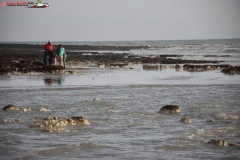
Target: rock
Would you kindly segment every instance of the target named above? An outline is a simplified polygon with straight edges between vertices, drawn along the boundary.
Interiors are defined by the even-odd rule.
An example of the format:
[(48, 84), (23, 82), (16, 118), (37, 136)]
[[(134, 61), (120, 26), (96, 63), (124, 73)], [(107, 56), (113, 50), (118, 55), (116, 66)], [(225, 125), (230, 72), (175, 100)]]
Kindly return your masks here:
[(110, 68), (131, 68), (131, 67), (130, 63), (111, 63), (110, 66)]
[(112, 110), (108, 109), (107, 112), (110, 113), (114, 113), (119, 111), (116, 110)]
[(48, 116), (39, 121), (33, 123), (35, 124), (31, 125), (30, 126), (30, 127), (39, 128), (39, 131), (42, 132), (69, 132), (71, 131), (64, 128), (64, 127), (68, 125), (85, 124), (87, 125), (90, 124), (88, 120), (85, 117), (81, 116), (75, 116), (67, 119), (61, 118), (57, 116)]
[(18, 107), (14, 105), (10, 104), (6, 106), (2, 109), (5, 110), (19, 110), (19, 107)]
[(93, 101), (96, 102), (100, 101), (100, 98), (94, 98)]
[(105, 68), (105, 63), (99, 63), (98, 66), (100, 68)]
[(222, 69), (222, 72), (227, 72), (227, 73), (231, 72), (227, 70), (233, 66), (227, 64), (211, 65), (197, 65), (189, 64), (185, 64), (184, 66), (183, 64), (183, 69), (187, 71), (193, 72), (198, 71), (204, 71), (213, 70)]
[(240, 66), (234, 66), (235, 70), (236, 68), (239, 74), (240, 72)]
[(184, 118), (186, 117), (182, 118), (181, 117), (180, 122), (184, 122), (187, 123), (191, 122), (191, 119), (189, 118)]
[(19, 122), (23, 121), (19, 118), (17, 119), (14, 120), (18, 122)]
[(229, 70), (229, 75), (234, 75), (239, 71), (237, 69), (233, 68)]
[(43, 118), (41, 121), (37, 122), (36, 121), (33, 125), (29, 125), (32, 127), (39, 128), (39, 131), (44, 132), (60, 132), (65, 131), (65, 132), (69, 131), (64, 128), (62, 128), (68, 124), (68, 122), (64, 119), (60, 118), (56, 116), (48, 116), (50, 117)]
[(5, 120), (2, 120), (2, 122), (7, 123), (7, 120), (3, 119)]
[(30, 111), (31, 110), (30, 107), (26, 107), (28, 108), (24, 108), (23, 111), (26, 112)]
[(229, 146), (227, 142), (223, 140), (217, 139), (213, 139), (209, 141), (208, 144), (212, 144), (218, 146)]
[(180, 112), (180, 107), (176, 105), (166, 105), (162, 107), (159, 111), (159, 113), (165, 112), (174, 113), (180, 113), (181, 111)]
[(220, 71), (225, 74), (234, 75), (238, 73), (238, 69), (232, 66), (229, 66), (224, 68)]
[(161, 69), (164, 67), (161, 65), (143, 65), (143, 70), (156, 70)]
[(207, 122), (214, 122), (214, 120), (212, 119), (207, 119)]
[(179, 70), (180, 69), (180, 65), (176, 64), (175, 67), (176, 70)]
[(73, 116), (75, 117), (71, 117), (70, 120), (74, 120), (76, 123), (77, 124), (85, 124), (89, 125), (90, 123), (85, 117), (81, 116)]
[(41, 108), (40, 111), (45, 111), (43, 112), (52, 111), (49, 109), (45, 108)]

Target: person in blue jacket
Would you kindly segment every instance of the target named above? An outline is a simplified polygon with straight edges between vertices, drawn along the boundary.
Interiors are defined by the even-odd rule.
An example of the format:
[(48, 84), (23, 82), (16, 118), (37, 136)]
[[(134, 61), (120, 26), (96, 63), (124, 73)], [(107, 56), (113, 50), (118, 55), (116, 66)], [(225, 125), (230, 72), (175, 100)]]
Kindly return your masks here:
[(57, 49), (57, 53), (59, 61), (59, 65), (62, 66), (63, 66), (63, 61), (64, 63), (63, 59), (63, 56), (65, 52), (65, 50), (60, 43)]

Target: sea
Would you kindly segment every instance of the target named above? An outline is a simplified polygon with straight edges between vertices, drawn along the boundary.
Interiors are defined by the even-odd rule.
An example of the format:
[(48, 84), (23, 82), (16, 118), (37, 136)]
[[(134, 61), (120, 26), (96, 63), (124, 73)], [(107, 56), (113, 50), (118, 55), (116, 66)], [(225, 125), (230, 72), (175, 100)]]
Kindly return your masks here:
[[(5, 160), (68, 159), (72, 160), (83, 159), (139, 159), (181, 160), (204, 159), (240, 159), (240, 146), (233, 146), (223, 147), (207, 144), (212, 139), (223, 139), (229, 144), (233, 143), (240, 144), (240, 74), (232, 75), (223, 74), (220, 70), (216, 70), (193, 72), (186, 71), (181, 68), (177, 70), (171, 67), (161, 70), (142, 70), (143, 64), (131, 64), (133, 69), (117, 68), (105, 68), (78, 66), (67, 66), (67, 70), (80, 71), (84, 74), (70, 75), (57, 75), (49, 74), (0, 76), (0, 104), (2, 108), (10, 103), (19, 107), (19, 111), (0, 111), (0, 159)], [(127, 53), (134, 55), (155, 57), (161, 55), (181, 55), (177, 58), (192, 60), (204, 60), (221, 61), (220, 64), (240, 65), (240, 39), (221, 39), (217, 40), (182, 40), (160, 41), (80, 42), (55, 42), (65, 45), (72, 45), (121, 46), (125, 45), (132, 46), (148, 46), (148, 48), (141, 48), (137, 50), (124, 51), (94, 50), (94, 52), (105, 53)], [(30, 127), (34, 122), (49, 116), (57, 116), (63, 118), (69, 118), (73, 116), (83, 116), (88, 119), (91, 125), (71, 125), (65, 126), (70, 132), (42, 132), (37, 128)], [(158, 112), (164, 105), (178, 105), (182, 112), (174, 114)], [(185, 123), (178, 121), (185, 117), (191, 118), (191, 123)], [(12, 42), (10, 43), (43, 44), (45, 42)], [(22, 110), (27, 107), (32, 108), (27, 113)], [(40, 111), (42, 107), (50, 110), (46, 112)], [(71, 50), (77, 54), (78, 50)], [(100, 101), (93, 101), (96, 97)], [(89, 53), (89, 50), (83, 52)], [(176, 64), (167, 64), (171, 66)]]

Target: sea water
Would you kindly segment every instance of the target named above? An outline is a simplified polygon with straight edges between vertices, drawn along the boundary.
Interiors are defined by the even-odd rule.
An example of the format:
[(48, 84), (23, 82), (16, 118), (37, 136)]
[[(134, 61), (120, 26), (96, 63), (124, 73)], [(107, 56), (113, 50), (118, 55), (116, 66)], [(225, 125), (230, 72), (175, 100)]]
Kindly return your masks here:
[[(87, 68), (80, 71), (85, 74), (77, 75), (51, 75), (47, 74), (30, 76), (18, 75), (10, 76), (0, 76), (0, 103), (2, 108), (10, 103), (20, 107), (20, 111), (0, 111), (0, 159), (238, 159), (240, 155), (240, 148), (236, 146), (222, 147), (214, 146), (206, 143), (212, 139), (223, 139), (230, 143), (240, 143), (240, 75), (225, 75), (218, 70), (201, 72), (189, 72), (182, 69), (178, 71), (174, 69), (152, 70), (142, 70), (142, 64), (132, 64), (134, 69)], [(208, 57), (207, 59), (223, 58), (227, 59), (226, 64), (240, 65), (239, 57), (239, 40), (223, 40), (221, 44), (217, 39), (216, 41), (200, 41), (202, 45), (215, 46), (215, 48), (198, 51), (194, 49), (186, 49), (180, 53), (189, 58), (192, 54), (206, 59), (203, 55), (210, 55), (214, 49), (216, 55), (227, 54), (231, 57)], [(73, 116), (85, 116), (89, 121), (91, 125), (83, 125), (67, 126), (68, 132), (51, 133), (47, 132), (39, 132), (37, 128), (30, 127), (34, 122), (48, 116), (58, 116), (64, 118), (69, 118)], [(157, 113), (161, 107), (168, 104), (180, 105), (181, 113), (175, 114)], [(183, 46), (187, 44), (196, 47), (196, 41), (176, 43), (171, 42), (164, 42), (164, 46)], [(152, 55), (153, 50), (129, 51), (133, 54)], [(190, 123), (183, 123), (178, 121), (184, 117), (188, 117), (193, 121)], [(223, 52), (224, 45), (234, 48), (230, 53)], [(173, 47), (167, 54), (174, 54), (179, 53)], [(32, 110), (26, 113), (21, 110), (29, 106)], [(40, 112), (41, 107), (50, 109), (50, 112)], [(153, 53), (163, 54), (162, 48)], [(97, 102), (93, 101), (94, 98), (100, 98)], [(211, 118), (214, 122), (206, 122)], [(159, 42), (153, 42), (159, 46)]]

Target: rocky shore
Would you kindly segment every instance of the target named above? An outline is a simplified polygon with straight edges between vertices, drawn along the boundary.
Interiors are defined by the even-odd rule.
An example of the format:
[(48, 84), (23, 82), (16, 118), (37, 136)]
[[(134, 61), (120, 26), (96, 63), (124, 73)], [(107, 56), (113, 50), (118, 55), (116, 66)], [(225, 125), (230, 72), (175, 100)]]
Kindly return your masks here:
[[(155, 57), (147, 56), (143, 56), (131, 55), (127, 52), (131, 50), (149, 49), (149, 46), (100, 46), (78, 45), (65, 45), (66, 52), (67, 56), (67, 67), (78, 66), (82, 67), (85, 66), (91, 67), (92, 66), (103, 68), (105, 67), (118, 68), (131, 68), (131, 64), (162, 64), (157, 67), (149, 67), (145, 65), (144, 69), (154, 68), (156, 69), (167, 68), (162, 65), (172, 64), (176, 69), (180, 69), (180, 63), (184, 70), (191, 71), (201, 71), (217, 69), (224, 69), (224, 73), (229, 74), (235, 74), (240, 71), (240, 67), (238, 66), (235, 67), (230, 65), (192, 65), (195, 64), (219, 64), (221, 61), (197, 60), (185, 60), (181, 59), (181, 55), (160, 55)], [(23, 74), (53, 73), (58, 74), (81, 74), (81, 72), (69, 71), (60, 66), (49, 66), (45, 67), (43, 64), (43, 45), (19, 44), (0, 44), (0, 75)], [(123, 53), (114, 53), (111, 51), (120, 51)], [(98, 51), (105, 51), (103, 53)]]

